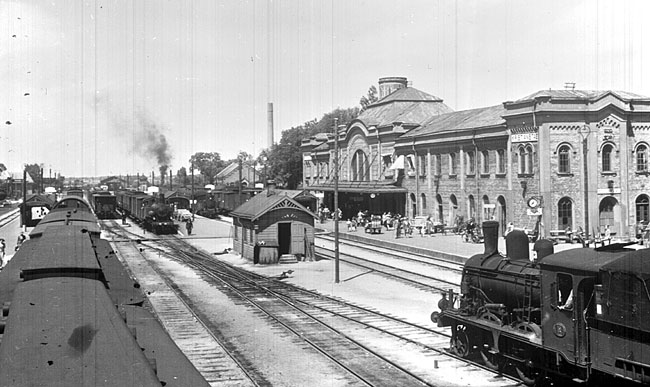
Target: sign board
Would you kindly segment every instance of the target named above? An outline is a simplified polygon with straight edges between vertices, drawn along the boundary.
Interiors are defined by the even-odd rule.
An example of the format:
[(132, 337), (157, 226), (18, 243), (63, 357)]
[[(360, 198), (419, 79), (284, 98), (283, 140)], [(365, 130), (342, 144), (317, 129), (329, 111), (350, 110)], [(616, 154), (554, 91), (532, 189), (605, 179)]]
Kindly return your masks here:
[(542, 208), (538, 208), (532, 209), (534, 208), (528, 208), (527, 211), (527, 215), (532, 216), (541, 216), (542, 214)]
[(538, 133), (536, 132), (531, 132), (529, 133), (520, 133), (512, 134), (511, 136), (511, 140), (513, 143), (528, 142), (537, 142), (538, 140)]
[(483, 204), (483, 208), (486, 209), (492, 209), (496, 208), (496, 204), (492, 203), (488, 203), (490, 204)]

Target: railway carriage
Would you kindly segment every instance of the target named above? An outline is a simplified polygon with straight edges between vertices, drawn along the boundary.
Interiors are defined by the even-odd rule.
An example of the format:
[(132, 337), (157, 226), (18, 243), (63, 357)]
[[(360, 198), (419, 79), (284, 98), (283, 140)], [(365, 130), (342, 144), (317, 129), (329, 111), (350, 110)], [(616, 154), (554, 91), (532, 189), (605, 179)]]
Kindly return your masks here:
[(95, 213), (99, 219), (114, 219), (118, 218), (117, 209), (117, 200), (116, 196), (112, 193), (108, 191), (89, 191), (88, 193), (87, 200), (91, 205)]
[(113, 251), (108, 241), (101, 239), (97, 219), (84, 199), (75, 195), (60, 200), (32, 231), (30, 235), (0, 273), (0, 302), (3, 306), (3, 317), (0, 321), (0, 386), (93, 386), (100, 385), (123, 386), (208, 386), (207, 382), (176, 346), (153, 314), (143, 307), (145, 296)]
[(461, 357), (480, 356), (489, 367), (501, 370), (511, 366), (527, 386), (539, 385), (548, 380), (570, 379), (587, 383), (604, 378), (617, 377), (625, 381), (650, 383), (650, 318), (650, 249), (634, 250), (625, 248), (630, 244), (614, 244), (594, 249), (582, 248), (553, 253), (552, 242), (545, 240), (538, 241), (535, 246), (538, 256), (536, 260), (530, 261), (527, 235), (520, 231), (512, 231), (506, 238), (507, 251), (505, 257), (497, 251), (498, 222), (484, 222), (485, 252), (469, 258), (464, 268), (460, 295), (450, 293), (453, 306), (432, 314), (432, 320), (440, 326), (450, 326), (452, 331), (451, 350)]

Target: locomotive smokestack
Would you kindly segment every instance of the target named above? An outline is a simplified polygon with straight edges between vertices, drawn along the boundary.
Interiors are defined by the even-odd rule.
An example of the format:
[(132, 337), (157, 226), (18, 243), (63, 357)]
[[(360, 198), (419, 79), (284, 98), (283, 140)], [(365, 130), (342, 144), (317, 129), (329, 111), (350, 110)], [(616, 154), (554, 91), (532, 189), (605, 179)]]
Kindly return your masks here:
[(512, 260), (529, 260), (529, 242), (528, 237), (526, 233), (520, 230), (514, 230), (506, 235), (506, 249), (507, 257)]
[(495, 254), (498, 250), (498, 237), (499, 221), (484, 221), (482, 224), (484, 239), (484, 258)]
[(272, 147), (274, 143), (274, 139), (273, 130), (274, 132), (273, 123), (273, 103), (269, 102), (267, 106), (267, 115), (268, 137), (268, 148)]

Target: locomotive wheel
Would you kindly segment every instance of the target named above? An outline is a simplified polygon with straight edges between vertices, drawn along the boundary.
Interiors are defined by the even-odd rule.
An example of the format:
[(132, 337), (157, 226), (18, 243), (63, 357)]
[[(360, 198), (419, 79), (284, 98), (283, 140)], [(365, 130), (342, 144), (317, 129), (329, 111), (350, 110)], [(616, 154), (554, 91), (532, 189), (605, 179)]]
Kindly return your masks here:
[(515, 369), (519, 377), (526, 386), (533, 387), (541, 386), (544, 379), (543, 373), (539, 370), (533, 367), (529, 364), (521, 366), (515, 366)]
[(500, 373), (502, 372), (506, 364), (505, 358), (498, 354), (494, 354), (485, 349), (480, 352), (482, 358), (485, 365), (491, 369)]
[(533, 323), (520, 322), (516, 324), (514, 328), (520, 332), (525, 333), (530, 333), (534, 334), (539, 339), (542, 335), (541, 329), (537, 324)]
[(450, 343), (450, 348), (453, 354), (462, 358), (465, 358), (469, 353), (470, 349), (468, 336), (467, 336), (465, 326), (460, 325), (456, 328), (456, 332), (452, 336)]

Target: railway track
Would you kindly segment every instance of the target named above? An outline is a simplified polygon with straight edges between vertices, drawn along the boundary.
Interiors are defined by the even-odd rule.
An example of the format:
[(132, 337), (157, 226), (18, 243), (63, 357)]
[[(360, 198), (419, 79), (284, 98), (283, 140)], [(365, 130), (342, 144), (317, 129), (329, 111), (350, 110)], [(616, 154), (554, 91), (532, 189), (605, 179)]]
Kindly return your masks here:
[[(356, 242), (346, 241), (343, 245), (339, 254), (340, 261), (366, 269), (368, 273), (374, 273), (412, 285), (420, 289), (433, 292), (441, 292), (452, 288), (458, 294), (462, 272), (462, 266), (456, 263), (442, 260), (436, 260), (383, 248), (379, 248)], [(321, 238), (323, 242), (315, 250), (317, 256), (328, 259), (334, 259), (334, 251), (333, 244), (326, 238)], [(372, 258), (364, 258), (370, 255)]]
[[(144, 240), (140, 243), (148, 250), (153, 249), (200, 271), (229, 296), (254, 307), (286, 331), (291, 333), (344, 369), (354, 378), (349, 381), (354, 385), (383, 385), (387, 379), (398, 385), (435, 385), (436, 381), (431, 372), (431, 364), (445, 363), (445, 367), (457, 367), (466, 373), (468, 369), (485, 373), (486, 385), (498, 385), (513, 384), (512, 380), (493, 381), (490, 371), (477, 364), (470, 366), (465, 362), (455, 358), (443, 349), (449, 344), (449, 333), (444, 329), (422, 327), (368, 308), (290, 285), (278, 280), (261, 276), (219, 261), (174, 238), (161, 238), (157, 240)], [(401, 366), (408, 363), (404, 357), (418, 356), (430, 365), (425, 368)]]
[[(160, 321), (165, 327), (179, 347), (210, 385), (227, 386), (265, 386), (269, 385), (266, 381), (247, 372), (247, 366), (237, 362), (236, 355), (223, 346), (221, 341), (213, 334), (214, 329), (207, 326), (183, 297), (173, 290), (173, 285), (163, 277), (166, 286), (149, 286), (147, 290), (148, 300)], [(141, 235), (129, 232), (119, 227), (115, 221), (103, 221), (107, 231), (119, 239), (113, 239), (113, 245), (120, 258), (126, 261), (135, 278), (149, 284), (158, 282), (159, 275), (150, 265), (137, 265), (138, 261), (146, 260), (145, 253), (138, 242), (142, 240)]]

